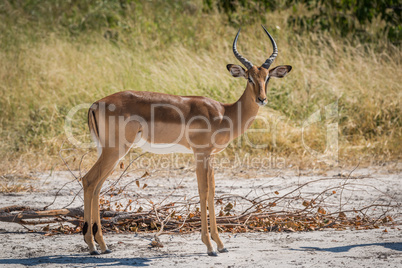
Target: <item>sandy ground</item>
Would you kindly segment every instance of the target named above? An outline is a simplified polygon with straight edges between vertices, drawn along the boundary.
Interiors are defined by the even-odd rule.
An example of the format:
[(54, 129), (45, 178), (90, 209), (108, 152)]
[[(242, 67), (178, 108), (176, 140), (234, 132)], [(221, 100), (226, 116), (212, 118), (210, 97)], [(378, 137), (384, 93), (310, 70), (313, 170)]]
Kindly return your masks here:
[(127, 266), (178, 267), (251, 267), (402, 267), (402, 240), (401, 231), (394, 229), (384, 233), (381, 229), (364, 231), (321, 231), (305, 233), (252, 233), (232, 235), (222, 234), (223, 240), (230, 252), (214, 257), (207, 257), (205, 246), (201, 243), (199, 234), (181, 235), (163, 235), (161, 239), (165, 247), (161, 249), (153, 249), (149, 247), (152, 236), (148, 235), (106, 234), (105, 238), (114, 253), (93, 257), (87, 254), (85, 245), (80, 235), (60, 235), (48, 237), (38, 234), (14, 232), (1, 233), (1, 248), (0, 266), (15, 267), (29, 266), (50, 267), (85, 267), (104, 266), (123, 267)]
[[(393, 228), (389, 227), (371, 230), (350, 230), (340, 231), (329, 229), (322, 231), (287, 233), (264, 233), (220, 234), (229, 252), (215, 257), (207, 257), (205, 246), (201, 242), (199, 233), (175, 235), (164, 234), (160, 238), (165, 247), (158, 249), (149, 247), (153, 234), (106, 234), (105, 239), (114, 253), (93, 257), (89, 255), (81, 235), (63, 235), (45, 236), (40, 232), (30, 233), (20, 225), (0, 222), (0, 267), (22, 267), (26, 266), (49, 267), (95, 267), (110, 266), (117, 267), (140, 266), (167, 267), (251, 267), (402, 267), (402, 225), (396, 224)], [(308, 175), (296, 176), (290, 173), (280, 173), (264, 174), (255, 178), (235, 178), (226, 174), (217, 174), (217, 196), (234, 195), (238, 194), (256, 197), (276, 191), (282, 193), (306, 182), (324, 178), (333, 178), (317, 182), (302, 190), (302, 195), (307, 197), (315, 194), (330, 186), (340, 184), (346, 178), (335, 175), (339, 173), (335, 171), (330, 174)], [(401, 204), (402, 198), (400, 191), (402, 184), (401, 175), (384, 171), (358, 170), (353, 173), (356, 178), (343, 193), (343, 198), (348, 201), (343, 204), (343, 208), (356, 207), (391, 197)], [(130, 185), (133, 194), (125, 198), (137, 197), (139, 204), (151, 199), (155, 202), (162, 200), (169, 196), (169, 200), (174, 202), (185, 197), (190, 199), (197, 195), (196, 182), (192, 174), (183, 172), (183, 174), (150, 176), (141, 185), (147, 183), (148, 187), (140, 191), (135, 184)], [(22, 193), (0, 194), (1, 207), (19, 204), (40, 207), (50, 203), (60, 186), (72, 179), (66, 171), (51, 174), (37, 174), (38, 179), (29, 182), (36, 191)], [(61, 191), (55, 203), (51, 208), (59, 208), (71, 202), (74, 193), (80, 189), (80, 185), (74, 182), (69, 184)], [(339, 205), (339, 198), (335, 195), (327, 198), (330, 209)], [(133, 178), (137, 178), (142, 174), (132, 174), (121, 181), (122, 186)], [(392, 215), (400, 224), (400, 209), (396, 209)], [(82, 206), (82, 201), (79, 196), (70, 207)], [(248, 204), (238, 201), (235, 209), (242, 210)]]

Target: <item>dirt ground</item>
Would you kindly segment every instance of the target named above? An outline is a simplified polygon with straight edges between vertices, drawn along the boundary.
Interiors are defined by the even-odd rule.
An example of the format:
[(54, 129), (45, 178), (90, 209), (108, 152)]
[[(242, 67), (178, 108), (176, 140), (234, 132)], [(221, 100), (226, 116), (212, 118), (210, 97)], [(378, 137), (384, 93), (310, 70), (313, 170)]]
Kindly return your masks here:
[[(160, 238), (165, 247), (156, 249), (149, 246), (154, 235), (145, 233), (135, 234), (121, 234), (111, 233), (105, 234), (105, 239), (113, 253), (94, 257), (89, 255), (81, 235), (63, 235), (45, 236), (41, 229), (30, 226), (37, 232), (29, 232), (22, 225), (0, 222), (0, 267), (22, 267), (26, 266), (49, 267), (96, 267), (109, 266), (118, 267), (141, 266), (164, 267), (302, 267), (402, 267), (402, 230), (400, 208), (391, 212), (396, 224), (392, 227), (385, 227), (369, 230), (342, 230), (327, 229), (323, 231), (283, 233), (274, 232), (266, 233), (222, 233), (221, 237), (229, 252), (220, 254), (216, 257), (208, 257), (199, 233), (185, 234), (162, 234)], [(226, 174), (216, 174), (217, 196), (229, 195), (241, 195), (256, 196), (272, 191), (284, 192), (295, 186), (309, 181), (327, 177), (333, 179), (318, 182), (303, 190), (303, 195), (308, 196), (321, 191), (329, 186), (339, 184), (342, 178), (338, 170), (323, 174), (296, 174), (284, 172), (237, 177)], [(354, 171), (355, 180), (342, 194), (346, 201), (343, 208), (357, 207), (391, 197), (398, 203), (402, 203), (402, 176), (396, 172), (362, 169)], [(185, 198), (197, 197), (196, 181), (192, 173), (184, 172), (180, 174), (151, 175), (140, 183), (149, 185), (145, 189), (139, 188), (134, 184), (130, 184), (132, 195), (125, 198), (138, 198), (138, 205), (145, 200), (161, 201), (167, 197), (173, 202)], [(25, 205), (40, 207), (50, 203), (58, 190), (64, 183), (71, 181), (71, 175), (66, 172), (36, 174), (37, 179), (28, 181), (34, 191), (15, 193), (0, 193), (0, 206)], [(80, 188), (79, 183), (73, 182), (64, 187), (51, 208), (60, 208), (70, 203), (74, 195)], [(138, 173), (123, 178), (120, 183), (123, 184), (142, 175)], [(340, 201), (334, 196), (328, 198), (329, 209)], [(79, 195), (69, 207), (82, 206), (82, 201)], [(238, 202), (235, 208), (240, 211), (247, 205)]]

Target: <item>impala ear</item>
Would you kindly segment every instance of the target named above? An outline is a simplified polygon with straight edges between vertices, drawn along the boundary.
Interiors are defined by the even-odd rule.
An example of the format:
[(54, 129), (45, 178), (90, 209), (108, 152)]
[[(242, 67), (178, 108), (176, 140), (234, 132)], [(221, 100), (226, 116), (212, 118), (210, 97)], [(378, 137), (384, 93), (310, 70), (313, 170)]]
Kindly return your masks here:
[(246, 72), (244, 68), (238, 65), (230, 64), (229, 63), (226, 67), (233, 77), (242, 77), (246, 78)]
[(292, 66), (288, 65), (280, 65), (282, 66), (277, 66), (269, 71), (269, 76), (272, 77), (281, 78), (283, 77), (292, 70)]

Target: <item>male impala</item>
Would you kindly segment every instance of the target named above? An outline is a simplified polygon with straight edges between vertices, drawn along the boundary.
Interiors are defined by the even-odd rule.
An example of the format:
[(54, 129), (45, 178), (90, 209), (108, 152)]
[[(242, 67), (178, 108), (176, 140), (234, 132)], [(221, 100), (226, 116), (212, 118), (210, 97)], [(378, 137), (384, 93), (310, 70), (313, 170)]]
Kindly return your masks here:
[(226, 104), (201, 96), (180, 96), (151, 92), (123, 91), (106, 97), (94, 103), (89, 110), (88, 114), (89, 126), (91, 133), (98, 147), (99, 158), (82, 180), (84, 188), (84, 224), (83, 229), (84, 239), (89, 247), (90, 254), (94, 255), (101, 254), (96, 250), (94, 240), (98, 243), (102, 253), (110, 253), (103, 239), (99, 212), (99, 195), (101, 187), (118, 162), (133, 146), (140, 147), (144, 150), (157, 153), (169, 153), (173, 152), (190, 153), (195, 154), (196, 169), (201, 211), (201, 239), (206, 246), (208, 255), (217, 256), (210, 239), (208, 229), (207, 208), (209, 212), (211, 238), (215, 241), (219, 252), (228, 252), (218, 235), (214, 206), (215, 186), (214, 173), (211, 164), (211, 155), (223, 150), (231, 140), (244, 133), (254, 120), (259, 108), (267, 103), (266, 91), (268, 82), (271, 77), (283, 78), (291, 69), (290, 65), (279, 66), (268, 70), (278, 53), (277, 45), (263, 25), (264, 30), (270, 39), (273, 47), (273, 54), (259, 67), (254, 66), (251, 62), (239, 54), (236, 47), (240, 29), (234, 40), (233, 47), (234, 56), (248, 69), (244, 70), (240, 65), (228, 64), (227, 68), (233, 77), (242, 77), (247, 79), (247, 85), (243, 94), (237, 102), (230, 104)]

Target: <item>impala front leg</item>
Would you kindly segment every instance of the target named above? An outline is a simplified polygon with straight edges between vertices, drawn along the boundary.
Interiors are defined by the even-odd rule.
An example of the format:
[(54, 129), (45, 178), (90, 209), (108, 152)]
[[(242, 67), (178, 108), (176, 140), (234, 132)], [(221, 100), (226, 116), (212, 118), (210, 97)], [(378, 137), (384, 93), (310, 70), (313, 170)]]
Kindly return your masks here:
[(216, 242), (218, 251), (222, 253), (227, 252), (229, 251), (224, 247), (223, 243), (220, 238), (219, 235), (216, 222), (216, 216), (214, 207), (215, 189), (215, 185), (214, 172), (212, 164), (212, 161), (208, 161), (208, 173), (207, 171), (208, 179), (209, 192), (208, 197), (208, 205), (210, 222), (210, 226), (211, 238)]
[(217, 256), (217, 254), (214, 250), (210, 239), (208, 230), (207, 207), (207, 203), (209, 191), (208, 190), (209, 187), (208, 182), (208, 174), (209, 156), (202, 153), (195, 153), (196, 166), (196, 170), (198, 186), (200, 200), (201, 216), (201, 237), (202, 241), (207, 247), (207, 252), (209, 256)]

